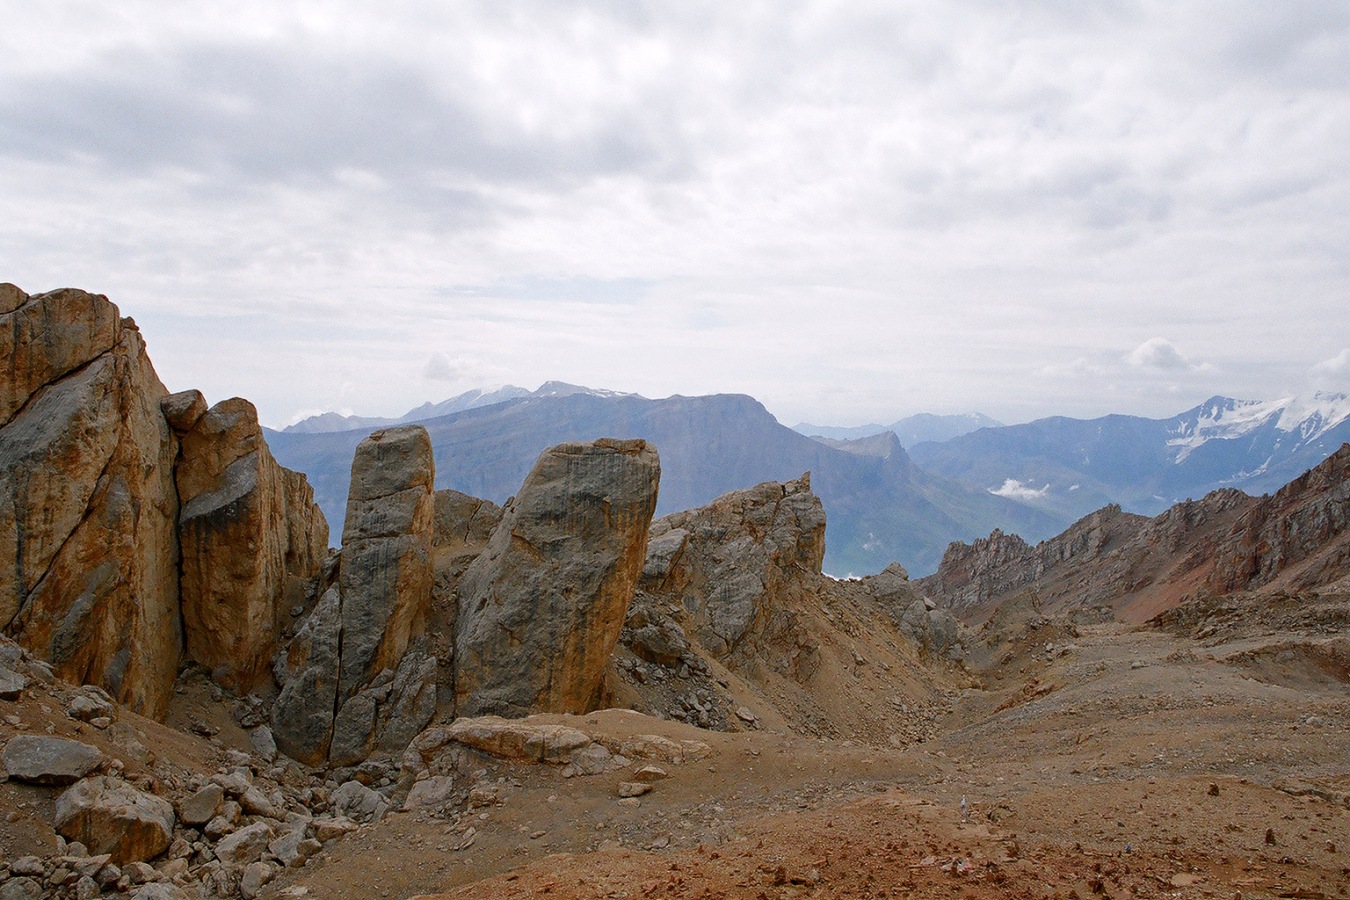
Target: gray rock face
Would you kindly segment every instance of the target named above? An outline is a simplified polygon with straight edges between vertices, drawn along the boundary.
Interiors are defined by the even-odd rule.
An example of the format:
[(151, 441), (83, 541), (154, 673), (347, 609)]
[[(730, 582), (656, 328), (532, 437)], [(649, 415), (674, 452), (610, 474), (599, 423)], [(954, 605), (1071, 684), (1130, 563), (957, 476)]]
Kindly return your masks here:
[(389, 801), (381, 794), (355, 781), (348, 781), (335, 790), (330, 799), (331, 805), (339, 814), (359, 823), (379, 822), (389, 808)]
[(401, 749), (434, 714), (436, 659), (426, 652), (423, 641), (431, 598), (434, 515), (434, 469), (429, 438), (421, 425), (377, 431), (360, 444), (354, 463), (338, 586), (327, 592), (302, 626), (274, 671), (283, 688), (274, 707), (272, 729), (278, 748), (287, 755), (315, 766), (326, 760), (341, 766), (361, 761), (376, 748)]
[(93, 854), (111, 853), (112, 862), (118, 865), (150, 859), (161, 853), (170, 845), (174, 823), (174, 811), (169, 801), (137, 789), (118, 779), (100, 776), (84, 779), (68, 789), (56, 799), (56, 830), (68, 840), (81, 842)]
[(256, 822), (232, 833), (221, 840), (215, 849), (217, 858), (229, 865), (243, 866), (259, 860), (266, 851), (273, 835), (272, 829), (265, 822)]
[[(824, 555), (825, 514), (819, 499), (811, 492), (809, 475), (787, 483), (770, 482), (722, 496), (708, 506), (662, 518), (655, 525), (642, 579), (642, 590), (682, 602), (698, 642), (724, 661), (738, 654), (752, 661), (755, 642), (790, 629), (792, 624), (791, 593), (803, 589), (804, 576), (819, 576)], [(649, 634), (648, 649), (660, 649), (659, 634)]]
[(96, 748), (82, 742), (53, 736), (20, 734), (10, 739), (3, 752), (3, 764), (10, 777), (22, 781), (51, 785), (64, 785), (73, 783), (98, 767), (104, 760), (104, 754)]
[(208, 784), (181, 801), (178, 808), (178, 815), (184, 824), (195, 827), (203, 826), (215, 816), (224, 800), (224, 791), (218, 784)]
[(644, 562), (649, 525), (656, 503), (660, 472), (657, 452), (645, 442), (602, 439), (588, 444), (562, 444), (542, 454), (513, 502), (509, 503), (486, 549), (467, 570), (461, 582), (455, 658), (456, 702), (459, 715), (499, 714), (517, 717), (538, 711), (585, 713), (598, 703), (602, 680)]

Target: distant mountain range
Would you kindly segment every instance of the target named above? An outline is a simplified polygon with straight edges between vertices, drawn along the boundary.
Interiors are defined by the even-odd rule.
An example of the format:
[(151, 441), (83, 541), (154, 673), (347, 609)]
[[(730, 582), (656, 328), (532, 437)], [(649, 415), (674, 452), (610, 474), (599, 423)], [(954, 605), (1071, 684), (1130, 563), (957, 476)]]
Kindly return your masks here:
[[(539, 453), (558, 442), (606, 437), (645, 437), (658, 447), (663, 467), (658, 516), (706, 504), (721, 494), (770, 480), (790, 480), (809, 470), (828, 517), (826, 570), (837, 575), (872, 573), (897, 560), (917, 575), (933, 572), (949, 542), (973, 540), (997, 528), (1035, 543), (1109, 503), (1149, 517), (1178, 502), (1229, 486), (1253, 495), (1272, 492), (1350, 441), (1350, 402), (1343, 394), (1318, 394), (1304, 400), (1243, 401), (1217, 397), (1169, 419), (1115, 415), (1089, 420), (1056, 417), (1003, 427), (985, 416), (911, 416), (882, 431), (782, 426), (760, 403), (744, 395), (650, 398), (550, 381), (534, 391), (512, 386), (463, 394), (438, 404), (425, 404), (394, 420), (321, 415), (267, 436), (278, 461), (308, 475), (337, 540), (342, 528), (352, 454), (358, 442), (374, 428), (420, 420), (431, 433), (437, 461), (437, 484), (502, 503), (516, 491)], [(914, 442), (908, 451), (896, 428), (913, 440), (922, 434), (953, 437)]]
[(951, 415), (940, 415), (920, 413), (899, 420), (889, 425), (870, 424), (850, 427), (823, 426), (800, 422), (792, 429), (804, 435), (832, 440), (856, 440), (890, 432), (895, 434), (906, 449), (924, 442), (942, 442), (987, 427), (999, 427), (1003, 424), (988, 416), (978, 413)]
[[(897, 560), (917, 574), (933, 571), (950, 541), (974, 539), (999, 526), (1038, 539), (1058, 533), (1069, 521), (1018, 502), (926, 473), (914, 466), (897, 438), (890, 434), (867, 439), (867, 447), (835, 448), (784, 427), (756, 400), (744, 395), (676, 396), (659, 400), (550, 382), (537, 391), (423, 420), (433, 440), (438, 484), (502, 503), (517, 491), (540, 452), (556, 443), (601, 437), (643, 437), (657, 446), (663, 469), (657, 515), (705, 505), (719, 495), (770, 480), (786, 481), (811, 471), (813, 490), (822, 498), (828, 519), (826, 570), (837, 575), (872, 573)], [(362, 423), (356, 430), (268, 432), (268, 442), (280, 463), (307, 475), (332, 526), (334, 541), (341, 532), (353, 452), (372, 427)]]
[(1074, 519), (1114, 502), (1128, 511), (1152, 516), (1185, 499), (1197, 499), (1214, 490), (1231, 486), (1254, 496), (1273, 492), (1306, 470), (1319, 464), (1350, 438), (1350, 402), (1344, 394), (1317, 393), (1310, 398), (1289, 398), (1273, 401), (1246, 401), (1217, 396), (1172, 418), (1154, 419), (1117, 415), (1088, 420), (1053, 417), (1018, 425), (983, 429), (945, 441), (919, 444), (910, 449), (914, 461), (926, 471), (1029, 504), (1050, 514)]

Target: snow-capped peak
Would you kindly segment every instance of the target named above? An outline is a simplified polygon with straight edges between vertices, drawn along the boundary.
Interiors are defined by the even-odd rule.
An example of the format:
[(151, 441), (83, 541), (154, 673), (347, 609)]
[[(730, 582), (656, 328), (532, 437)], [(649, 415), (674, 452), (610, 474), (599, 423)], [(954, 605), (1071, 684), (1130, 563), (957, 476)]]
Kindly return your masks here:
[(1175, 462), (1181, 463), (1196, 449), (1211, 440), (1239, 438), (1265, 425), (1276, 416), (1275, 427), (1286, 433), (1297, 432), (1299, 442), (1313, 440), (1350, 418), (1350, 401), (1345, 394), (1316, 392), (1309, 398), (1293, 396), (1267, 401), (1242, 400), (1220, 397), (1212, 398), (1193, 411), (1194, 417), (1186, 415), (1177, 420), (1172, 432), (1176, 436), (1168, 440), (1168, 446), (1176, 448)]

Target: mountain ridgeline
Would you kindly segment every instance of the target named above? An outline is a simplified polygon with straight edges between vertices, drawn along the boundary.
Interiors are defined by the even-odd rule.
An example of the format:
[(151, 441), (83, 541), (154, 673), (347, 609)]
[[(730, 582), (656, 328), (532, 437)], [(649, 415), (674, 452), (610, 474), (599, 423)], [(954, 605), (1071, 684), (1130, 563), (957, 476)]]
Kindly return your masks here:
[[(788, 481), (808, 472), (829, 516), (825, 569), (836, 575), (877, 572), (895, 560), (914, 572), (932, 572), (949, 542), (974, 539), (999, 526), (1037, 540), (1059, 532), (1070, 520), (926, 472), (915, 466), (893, 434), (869, 438), (865, 453), (832, 447), (782, 426), (759, 402), (745, 395), (675, 396), (656, 401), (631, 394), (561, 389), (555, 384), (533, 394), (422, 421), (432, 438), (437, 464), (437, 485), (502, 503), (514, 493), (540, 452), (551, 445), (606, 436), (646, 439), (660, 449), (664, 473), (657, 512), (658, 516), (704, 505), (726, 492), (767, 481)], [(365, 430), (323, 433), (269, 432), (268, 442), (282, 464), (306, 473), (331, 521), (341, 522), (353, 450), (366, 434)]]

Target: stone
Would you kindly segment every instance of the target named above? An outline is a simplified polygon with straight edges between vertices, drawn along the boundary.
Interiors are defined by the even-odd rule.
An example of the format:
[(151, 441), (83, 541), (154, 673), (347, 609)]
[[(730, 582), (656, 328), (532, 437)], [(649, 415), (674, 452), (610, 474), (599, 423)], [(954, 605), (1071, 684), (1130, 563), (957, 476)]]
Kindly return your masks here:
[(269, 763), (275, 760), (278, 749), (270, 727), (262, 725), (253, 729), (249, 732), (250, 742), (259, 756)]
[[(796, 613), (820, 576), (824, 556), (825, 514), (819, 498), (811, 491), (809, 473), (790, 483), (768, 482), (721, 496), (707, 506), (664, 517), (654, 524), (641, 587), (645, 593), (685, 608), (685, 630), (715, 657), (734, 668), (762, 666), (760, 647), (767, 644), (789, 647), (810, 645), (799, 632)], [(802, 681), (810, 677), (813, 654), (801, 654), (790, 670), (781, 672)]]
[(0, 885), (0, 900), (42, 900), (45, 894), (40, 881), (27, 877), (20, 877), (6, 881)]
[(0, 382), (0, 627), (67, 681), (100, 684), (119, 702), (140, 713), (159, 718), (166, 710), (181, 653), (178, 593), (177, 496), (172, 476), (177, 444), (158, 406), (167, 392), (154, 372), (138, 330), (104, 297), (73, 289), (32, 296), (17, 308), (0, 316), (0, 362), (7, 374)]
[(469, 717), (488, 713), (518, 717), (534, 712), (585, 713), (597, 707), (605, 673), (625, 619), (645, 558), (648, 533), (657, 498), (660, 467), (656, 450), (644, 441), (600, 439), (591, 443), (562, 444), (542, 453), (514, 500), (508, 503), (490, 542), (461, 578), (454, 663), (456, 713)]
[(216, 857), (225, 864), (233, 866), (244, 866), (259, 860), (267, 850), (273, 836), (272, 830), (265, 822), (255, 822), (231, 833), (220, 840), (215, 849)]
[(158, 880), (156, 870), (146, 863), (137, 861), (128, 863), (122, 867), (123, 874), (129, 878), (132, 884), (137, 885)]
[(326, 760), (331, 741), (338, 682), (339, 645), (341, 636), (341, 598), (337, 588), (330, 588), (305, 620), (276, 666), (277, 680), (283, 687), (273, 708), (271, 728), (279, 750), (285, 755), (308, 765), (320, 765)]
[(179, 436), (186, 435), (208, 410), (208, 405), (202, 393), (194, 389), (171, 394), (161, 399), (160, 405), (162, 413), (173, 431)]
[(652, 790), (652, 784), (645, 782), (621, 782), (618, 786), (618, 796), (622, 798), (637, 797), (644, 795)]
[(248, 865), (240, 877), (240, 892), (244, 900), (253, 900), (260, 895), (262, 889), (274, 876), (277, 870), (275, 866), (264, 862), (256, 862)]
[[(251, 690), (265, 677), (286, 612), (288, 582), (306, 581), (316, 576), (326, 554), (327, 526), (305, 481), (289, 479), (269, 451), (254, 406), (243, 398), (231, 398), (208, 409), (183, 436), (175, 478), (182, 509), (178, 525), (182, 556), (180, 588), (187, 654), (210, 670), (215, 681), (241, 694)], [(303, 545), (321, 535), (321, 547), (310, 545), (292, 559), (292, 544)], [(289, 530), (294, 526), (305, 534), (294, 540)]]
[(639, 768), (634, 775), (634, 781), (642, 783), (651, 783), (668, 778), (669, 774), (666, 770), (656, 766), (650, 765)]
[(279, 818), (281, 814), (269, 798), (256, 786), (250, 786), (239, 798), (239, 803), (246, 814), (271, 818)]
[(577, 729), (555, 724), (537, 724), (509, 720), (494, 716), (456, 719), (444, 732), (447, 739), (500, 758), (518, 762), (565, 764), (571, 761), (574, 753), (591, 745), (593, 741), (589, 736)]
[(383, 669), (396, 669), (412, 639), (424, 630), (431, 596), (431, 551), (435, 507), (433, 494), (434, 464), (430, 438), (424, 426), (414, 425), (375, 431), (359, 444), (353, 460), (339, 579), (342, 599), (342, 638), (339, 697), (345, 701)]
[(10, 777), (17, 780), (50, 785), (66, 785), (77, 781), (94, 770), (105, 761), (105, 756), (100, 750), (82, 742), (53, 736), (20, 734), (11, 738), (3, 751), (3, 764)]
[(336, 789), (330, 799), (331, 806), (339, 815), (358, 823), (368, 823), (380, 821), (389, 807), (389, 800), (381, 794), (355, 781), (347, 781)]
[(8, 867), (10, 873), (17, 876), (24, 876), (45, 877), (47, 870), (41, 858), (31, 855), (25, 855), (13, 860)]
[(154, 858), (170, 846), (175, 818), (172, 806), (167, 800), (139, 790), (120, 780), (105, 776), (96, 776), (81, 780), (57, 797), (55, 822), (58, 833), (69, 840), (82, 842), (94, 854), (110, 853), (111, 862), (117, 865)]
[(174, 884), (161, 882), (156, 882), (140, 886), (128, 896), (129, 900), (190, 900), (189, 895), (180, 887)]
[(268, 844), (268, 852), (286, 867), (297, 867), (303, 865), (306, 860), (321, 850), (322, 846), (319, 842), (307, 837), (305, 827), (301, 825), (283, 833)]
[(15, 701), (20, 698), (28, 683), (26, 677), (5, 667), (0, 667), (0, 700)]
[(111, 698), (101, 689), (93, 685), (89, 685), (80, 688), (71, 701), (67, 709), (67, 714), (73, 718), (88, 722), (100, 717), (113, 718), (116, 714), (115, 706)]
[(359, 829), (359, 824), (344, 816), (332, 816), (328, 817), (317, 817), (312, 821), (316, 839), (323, 843), (336, 839)]
[(414, 783), (403, 803), (403, 809), (408, 810), (425, 807), (440, 808), (449, 803), (453, 795), (455, 786), (454, 777), (447, 775), (433, 775)]

